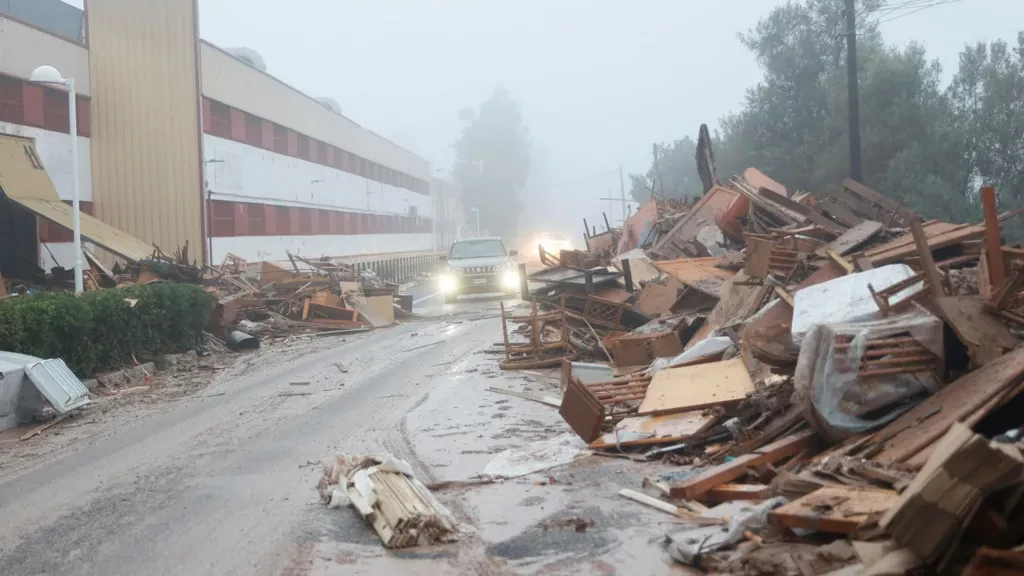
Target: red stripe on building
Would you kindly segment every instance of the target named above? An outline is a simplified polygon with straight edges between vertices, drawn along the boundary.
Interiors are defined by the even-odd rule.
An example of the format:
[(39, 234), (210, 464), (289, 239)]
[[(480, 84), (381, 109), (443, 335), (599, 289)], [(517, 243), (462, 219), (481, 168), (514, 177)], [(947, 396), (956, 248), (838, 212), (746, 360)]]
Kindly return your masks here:
[(203, 97), (203, 126), (206, 134), (234, 141), (341, 170), (383, 183), (426, 195), (430, 194), (428, 182), (371, 161), (280, 125), (209, 98)]
[[(70, 135), (69, 108), (68, 92), (31, 83), (16, 77), (0, 74), (0, 121), (19, 125), (35, 127)], [(79, 137), (91, 137), (90, 101), (88, 97), (78, 95), (76, 99)]]
[(414, 216), (375, 214), (337, 210), (285, 206), (218, 200), (210, 200), (208, 207), (210, 236), (216, 237), (257, 236), (391, 234), (432, 233), (432, 220)]

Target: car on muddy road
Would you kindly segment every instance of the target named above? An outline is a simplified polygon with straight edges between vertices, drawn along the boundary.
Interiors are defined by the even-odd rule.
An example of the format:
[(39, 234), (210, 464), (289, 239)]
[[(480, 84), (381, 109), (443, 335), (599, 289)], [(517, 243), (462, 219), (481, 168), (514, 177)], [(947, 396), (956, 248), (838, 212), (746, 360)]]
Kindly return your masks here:
[(456, 241), (452, 245), (447, 255), (441, 257), (447, 264), (447, 268), (438, 277), (440, 290), (443, 294), (446, 303), (455, 303), (460, 295), (473, 294), (503, 293), (509, 296), (514, 296), (519, 287), (520, 281), (516, 264), (511, 259), (519, 253), (515, 250), (508, 251), (499, 237), (483, 237)]

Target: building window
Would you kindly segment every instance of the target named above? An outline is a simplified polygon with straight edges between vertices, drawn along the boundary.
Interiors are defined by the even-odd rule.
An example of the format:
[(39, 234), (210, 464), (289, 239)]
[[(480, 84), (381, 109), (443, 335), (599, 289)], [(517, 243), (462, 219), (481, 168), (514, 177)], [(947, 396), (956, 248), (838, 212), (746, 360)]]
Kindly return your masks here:
[(317, 234), (331, 234), (331, 211), (327, 210), (317, 210)]
[(312, 235), (312, 209), (298, 208), (298, 229), (295, 233), (302, 235)]
[(283, 206), (276, 206), (274, 211), (275, 215), (275, 231), (276, 235), (282, 236), (291, 235), (291, 208)]
[(235, 214), (234, 209), (234, 203), (222, 201), (211, 201), (212, 206), (211, 215), (211, 235), (217, 237), (229, 237), (235, 235), (234, 218)]
[(231, 108), (225, 104), (211, 100), (210, 112), (211, 114), (211, 120), (210, 133), (215, 136), (230, 139), (232, 134), (231, 129)]
[(23, 115), (23, 87), (22, 82), (16, 79), (2, 76), (0, 76), (0, 121), (20, 124), (24, 124)]
[(309, 146), (308, 159), (313, 162), (320, 164), (324, 164), (325, 160), (323, 143), (321, 141), (311, 138), (308, 139)]
[(285, 127), (275, 123), (273, 126), (273, 151), (282, 154), (288, 154), (288, 131)]
[(252, 146), (263, 147), (262, 136), (262, 121), (259, 117), (246, 113), (245, 116), (245, 128), (246, 134), (245, 139), (245, 143)]
[(248, 235), (264, 235), (266, 232), (265, 205), (261, 204), (250, 204), (248, 207)]
[(310, 138), (303, 134), (297, 134), (296, 138), (297, 140), (297, 156), (302, 159), (306, 160), (310, 160), (310, 153), (309, 148), (310, 142)]
[(69, 108), (68, 93), (57, 90), (48, 88), (44, 88), (43, 107), (43, 128), (47, 130), (66, 133), (70, 133)]

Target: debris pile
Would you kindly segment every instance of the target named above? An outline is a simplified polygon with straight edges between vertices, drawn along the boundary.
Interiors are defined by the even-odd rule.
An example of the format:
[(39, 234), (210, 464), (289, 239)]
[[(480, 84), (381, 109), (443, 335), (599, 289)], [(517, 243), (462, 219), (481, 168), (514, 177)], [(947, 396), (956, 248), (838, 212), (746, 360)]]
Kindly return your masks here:
[(644, 483), (645, 494), (626, 489), (623, 496), (672, 514), (691, 526), (669, 533), (666, 546), (675, 560), (713, 571), (756, 574), (771, 557), (772, 573), (810, 574), (839, 569), (879, 574), (964, 568), (980, 574), (989, 567), (1024, 565), (1024, 496), (1024, 347), (1024, 249), (1002, 243), (999, 226), (1015, 213), (998, 213), (994, 189), (982, 188), (986, 219), (977, 225), (923, 220), (907, 207), (851, 179), (825, 194), (794, 193), (754, 168), (723, 183), (710, 170), (708, 191), (691, 206), (648, 201), (619, 229), (587, 230), (588, 250), (540, 255), (545, 268), (528, 274), (529, 313), (502, 310), (504, 370), (561, 365), (561, 417), (589, 448), (682, 467)]
[(416, 477), (408, 463), (390, 456), (348, 456), (338, 454), (332, 462), (325, 464), (318, 488), (324, 503), (333, 508), (349, 505), (374, 528), (386, 548), (399, 548), (453, 542), (458, 539), (458, 530), (453, 516)]
[(255, 267), (246, 266), (244, 261), (230, 255), (220, 267), (208, 267), (205, 281), (209, 291), (218, 298), (215, 313), (215, 336), (232, 348), (232, 334), (237, 332), (256, 338), (281, 338), (299, 334), (336, 333), (390, 325), (399, 317), (406, 317), (411, 313), (395, 303), (399, 286), (384, 283), (369, 270), (358, 273), (351, 267), (326, 260), (311, 260), (289, 253), (291, 269), (266, 261)]

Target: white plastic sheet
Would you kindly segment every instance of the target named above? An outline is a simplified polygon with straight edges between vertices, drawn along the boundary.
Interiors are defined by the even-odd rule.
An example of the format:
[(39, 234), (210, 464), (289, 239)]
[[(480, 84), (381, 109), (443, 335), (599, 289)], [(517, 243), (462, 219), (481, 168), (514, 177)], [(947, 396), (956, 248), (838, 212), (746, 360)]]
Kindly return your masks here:
[(505, 450), (494, 457), (487, 465), (483, 471), (484, 476), (511, 478), (522, 476), (557, 466), (569, 463), (580, 457), (589, 455), (590, 451), (586, 449), (586, 444), (574, 433), (567, 433), (542, 441), (532, 442), (523, 448)]
[(734, 344), (730, 338), (722, 336), (709, 337), (702, 340), (689, 349), (672, 358), (656, 358), (647, 371), (652, 374), (657, 372), (667, 367), (674, 366), (689, 362), (705, 357), (723, 354), (729, 349), (734, 347)]
[[(914, 271), (906, 264), (892, 264), (878, 268), (844, 276), (819, 284), (801, 289), (795, 293), (793, 319), (791, 331), (794, 343), (799, 346), (808, 332), (814, 325), (835, 324), (880, 318), (879, 310), (868, 289), (869, 283), (877, 292), (915, 275)], [(897, 302), (923, 287), (923, 282), (914, 284), (896, 295), (891, 301)]]
[[(815, 326), (808, 332), (801, 349), (794, 377), (796, 396), (793, 402), (802, 401), (807, 408), (806, 412), (812, 425), (824, 437), (837, 441), (884, 424), (894, 419), (911, 407), (908, 399), (936, 392), (941, 385), (932, 372), (863, 377), (858, 376), (866, 340), (894, 337), (906, 333), (941, 361), (944, 355), (942, 321), (916, 304), (910, 312), (884, 319)], [(853, 338), (847, 350), (837, 350), (835, 346), (838, 335)]]

